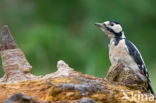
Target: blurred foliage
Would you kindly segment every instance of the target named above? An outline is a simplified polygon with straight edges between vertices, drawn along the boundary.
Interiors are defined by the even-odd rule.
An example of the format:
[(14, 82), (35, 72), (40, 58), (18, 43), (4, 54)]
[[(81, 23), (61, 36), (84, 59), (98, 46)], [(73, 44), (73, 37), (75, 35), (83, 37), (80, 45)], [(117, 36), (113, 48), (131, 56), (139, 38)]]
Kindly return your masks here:
[[(155, 70), (156, 62), (156, 50), (155, 46), (156, 22), (156, 1), (154, 0), (93, 0), (53, 0), (0, 0), (0, 25), (8, 24), (20, 48), (25, 52), (28, 59), (33, 66), (32, 72), (37, 75), (41, 75), (52, 72), (56, 71), (56, 64), (58, 60), (62, 59), (66, 61), (71, 66), (81, 72), (101, 77), (105, 75), (110, 65), (108, 55), (108, 40), (106, 36), (96, 27), (94, 25), (95, 22), (102, 22), (108, 20), (114, 20), (120, 22), (124, 28), (125, 34), (129, 39), (135, 43), (141, 52), (147, 65), (149, 71), (151, 75), (153, 85), (156, 90), (156, 68)], [(2, 75), (2, 68), (1, 70), (1, 77)]]

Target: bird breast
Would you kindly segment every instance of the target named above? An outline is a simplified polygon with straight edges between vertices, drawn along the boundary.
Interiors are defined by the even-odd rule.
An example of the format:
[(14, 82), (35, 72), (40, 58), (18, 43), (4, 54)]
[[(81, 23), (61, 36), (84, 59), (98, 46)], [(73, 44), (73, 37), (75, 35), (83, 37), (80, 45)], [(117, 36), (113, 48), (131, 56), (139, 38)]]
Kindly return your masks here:
[(131, 68), (136, 69), (138, 68), (137, 65), (133, 59), (129, 54), (128, 49), (125, 44), (125, 39), (122, 39), (122, 41), (121, 39), (117, 45), (115, 45), (115, 41), (113, 39), (110, 43), (109, 48), (109, 58), (112, 65), (116, 65), (116, 64), (120, 63), (126, 66)]

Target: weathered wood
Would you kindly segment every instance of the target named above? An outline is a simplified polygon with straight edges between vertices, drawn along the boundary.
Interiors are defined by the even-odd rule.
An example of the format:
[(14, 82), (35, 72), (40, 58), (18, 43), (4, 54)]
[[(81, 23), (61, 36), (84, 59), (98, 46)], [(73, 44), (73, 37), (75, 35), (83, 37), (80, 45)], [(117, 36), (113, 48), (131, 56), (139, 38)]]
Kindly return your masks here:
[(0, 35), (1, 46), (0, 50), (2, 61), (3, 70), (5, 73), (3, 77), (3, 78), (0, 79), (0, 82), (4, 83), (8, 83), (26, 80), (30, 79), (36, 76), (33, 76), (33, 75), (29, 73), (32, 67), (27, 60), (24, 54), (21, 49), (18, 48), (14, 39), (11, 34), (9, 29), (7, 25), (4, 25), (2, 29), (2, 31)]
[[(2, 59), (3, 69), (5, 73), (3, 77), (0, 80), (0, 103), (5, 101), (5, 103), (21, 103), (25, 102), (30, 103), (141, 103), (155, 103), (153, 94), (142, 93), (142, 91), (138, 90), (134, 89), (136, 88), (131, 89), (127, 87), (122, 84), (111, 82), (112, 79), (113, 81), (116, 77), (115, 75), (110, 78), (105, 79), (103, 78), (98, 78), (93, 76), (80, 73), (75, 71), (70, 67), (63, 61), (62, 60), (58, 61), (57, 66), (57, 71), (53, 73), (48, 74), (44, 76), (35, 76), (30, 73), (31, 67), (24, 55), (24, 53), (17, 47), (15, 42), (9, 31), (7, 26), (4, 26), (0, 38), (2, 42), (1, 47), (1, 55)], [(137, 96), (142, 96), (140, 100), (133, 98), (134, 94), (139, 95)], [(122, 70), (122, 67), (118, 66), (117, 67), (113, 67), (113, 69), (117, 70), (121, 68)], [(143, 101), (141, 100), (145, 98), (146, 97), (142, 97), (145, 96), (149, 99)], [(113, 75), (111, 71), (109, 71), (108, 75)], [(124, 96), (126, 95), (127, 97)]]
[(2, 31), (0, 35), (1, 47), (1, 51), (9, 49), (13, 49), (17, 48), (17, 46), (15, 40), (13, 38), (7, 25), (4, 25), (2, 29)]
[(115, 82), (119, 84), (125, 85), (127, 87), (134, 89), (139, 90), (145, 93), (146, 93), (150, 92), (147, 90), (148, 84), (143, 81), (140, 77), (137, 76), (139, 75), (134, 74), (132, 70), (131, 72), (131, 69), (128, 68), (123, 66), (122, 64), (117, 64), (119, 65), (112, 66), (110, 67), (106, 77), (108, 81), (113, 82)]

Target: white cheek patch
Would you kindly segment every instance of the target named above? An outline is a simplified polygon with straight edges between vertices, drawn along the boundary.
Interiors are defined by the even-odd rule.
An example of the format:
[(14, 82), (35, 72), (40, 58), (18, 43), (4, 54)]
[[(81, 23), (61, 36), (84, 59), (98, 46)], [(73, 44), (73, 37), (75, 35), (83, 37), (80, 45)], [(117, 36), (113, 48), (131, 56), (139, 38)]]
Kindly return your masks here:
[(118, 24), (115, 24), (115, 25), (111, 27), (114, 32), (118, 33), (122, 31), (122, 27)]

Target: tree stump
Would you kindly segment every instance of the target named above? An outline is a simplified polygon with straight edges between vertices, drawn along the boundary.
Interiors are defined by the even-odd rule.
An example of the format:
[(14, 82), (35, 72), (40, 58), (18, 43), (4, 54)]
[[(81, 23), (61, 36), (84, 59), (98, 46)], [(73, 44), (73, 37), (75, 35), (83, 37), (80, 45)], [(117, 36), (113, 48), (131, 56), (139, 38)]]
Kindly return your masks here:
[(111, 82), (106, 79), (102, 78), (98, 78), (90, 75), (80, 73), (75, 71), (70, 67), (63, 61), (62, 60), (58, 61), (57, 66), (57, 71), (53, 73), (48, 74), (44, 76), (36, 76), (30, 73), (32, 66), (30, 65), (21, 49), (17, 47), (16, 43), (11, 34), (8, 28), (8, 26), (4, 26), (0, 35), (1, 44), (0, 47), (1, 52), (2, 62), (3, 69), (5, 73), (3, 77), (0, 80), (0, 103), (56, 103), (155, 103), (155, 101), (153, 95), (151, 94), (142, 93), (140, 90), (131, 89), (123, 85)]

